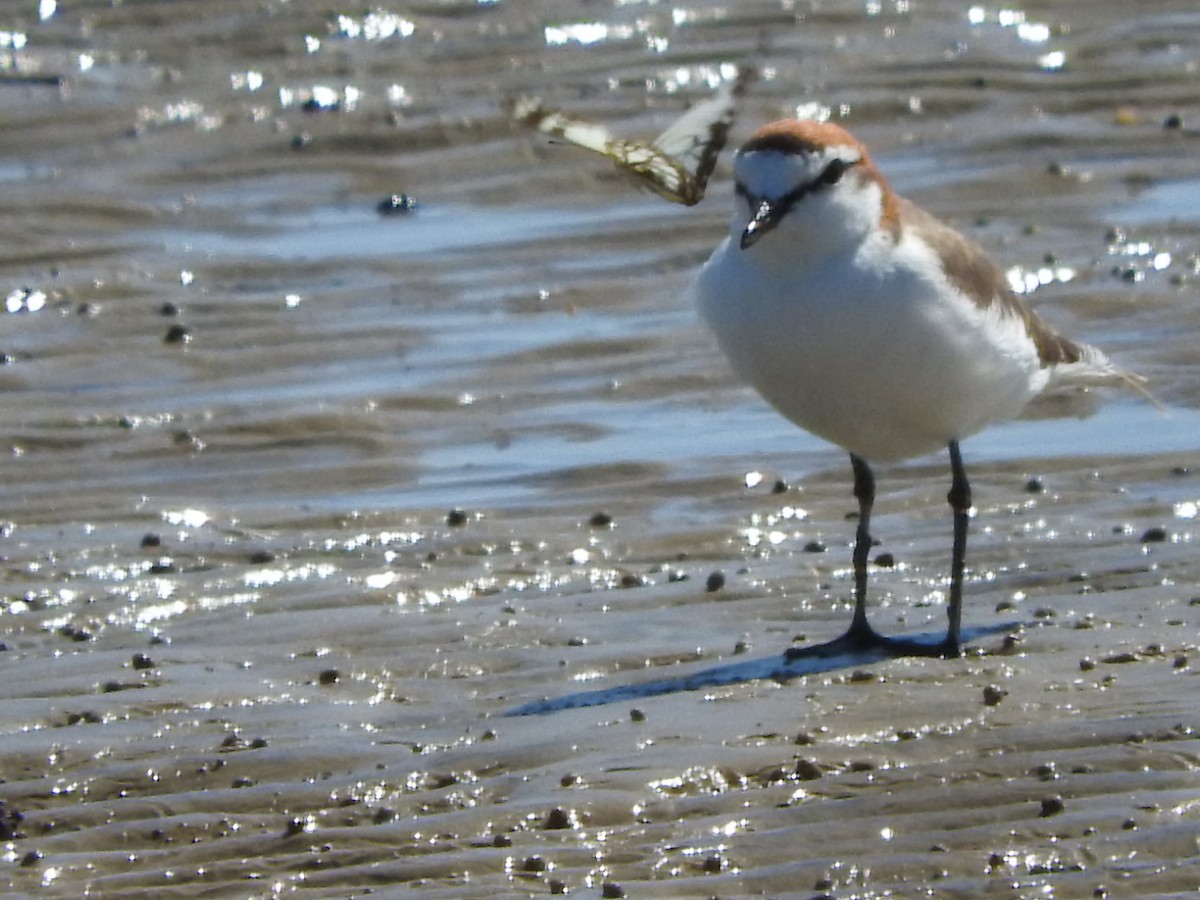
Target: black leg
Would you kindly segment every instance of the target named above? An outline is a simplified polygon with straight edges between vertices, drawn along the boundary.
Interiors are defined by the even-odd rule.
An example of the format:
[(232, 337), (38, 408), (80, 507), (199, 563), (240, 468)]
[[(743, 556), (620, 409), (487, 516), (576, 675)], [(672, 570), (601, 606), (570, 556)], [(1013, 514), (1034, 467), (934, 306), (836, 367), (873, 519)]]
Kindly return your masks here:
[(854, 494), (860, 506), (853, 557), (855, 606), (851, 625), (844, 635), (827, 643), (789, 648), (783, 656), (789, 661), (857, 653), (880, 653), (885, 656), (930, 656), (951, 657), (960, 655), (960, 633), (963, 573), (971, 496), (957, 441), (952, 441), (949, 445), (953, 484), (947, 497), (954, 514), (954, 530), (949, 607), (949, 627), (945, 640), (938, 644), (928, 644), (904, 638), (885, 637), (877, 633), (868, 623), (866, 603), (868, 559), (873, 542), (870, 533), (870, 522), (875, 495), (875, 484), (873, 474), (867, 462), (855, 454), (850, 457), (854, 475)]
[(854, 592), (855, 608), (849, 634), (867, 635), (871, 632), (866, 612), (867, 565), (872, 542), (870, 534), (870, 521), (875, 495), (874, 476), (868, 464), (858, 456), (851, 454), (850, 458), (854, 474), (854, 494), (859, 504), (859, 513), (853, 557), (855, 584)]
[(949, 624), (944, 646), (945, 656), (957, 656), (960, 652), (960, 639), (962, 596), (962, 586), (965, 564), (965, 554), (970, 510), (972, 503), (971, 490), (966, 476), (957, 441), (951, 441), (948, 446), (952, 470), (952, 484), (947, 498), (953, 512), (953, 545), (951, 567), (951, 582), (948, 609)]
[(867, 570), (870, 551), (873, 543), (870, 533), (870, 523), (875, 495), (875, 483), (873, 474), (867, 461), (851, 453), (850, 458), (854, 475), (854, 492), (859, 508), (855, 543), (852, 557), (855, 581), (854, 592), (855, 607), (851, 625), (844, 635), (827, 643), (791, 648), (785, 652), (785, 659), (789, 661), (815, 657), (820, 658), (840, 654), (884, 649), (897, 655), (918, 652), (928, 655), (937, 651), (931, 648), (880, 636), (870, 625), (867, 618)]

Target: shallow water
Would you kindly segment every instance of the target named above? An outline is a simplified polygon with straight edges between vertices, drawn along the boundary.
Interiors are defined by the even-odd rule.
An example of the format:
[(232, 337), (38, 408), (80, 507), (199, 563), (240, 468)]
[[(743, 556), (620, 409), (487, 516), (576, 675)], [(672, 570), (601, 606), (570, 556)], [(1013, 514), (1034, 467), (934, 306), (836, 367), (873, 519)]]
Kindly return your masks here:
[[(0, 11), (0, 321), (4, 593), (0, 602), (0, 883), (6, 896), (544, 896), (1143, 896), (1192, 892), (1200, 881), (1196, 673), (1200, 424), (1196, 341), (1200, 239), (1197, 75), (1200, 17), (1189, 2), (1040, 4), (1021, 9), (953, 3), (738, 4), (440, 2), (365, 12), (309, 2), (29, 3)], [(636, 192), (605, 163), (510, 125), (502, 102), (526, 91), (642, 138), (662, 129), (733, 61), (762, 71), (744, 102), (737, 134), (779, 115), (827, 113), (866, 139), (892, 183), (982, 242), (1026, 286), (1046, 319), (1148, 376), (1165, 414), (1136, 397), (1061, 394), (963, 444), (976, 496), (966, 617), (974, 651), (961, 661), (840, 659), (812, 672), (781, 669), (782, 648), (835, 635), (849, 617), (850, 473), (841, 453), (797, 431), (732, 379), (685, 297), (691, 275), (722, 234), (731, 190), (721, 168), (703, 204), (686, 210)], [(945, 461), (935, 457), (880, 471), (877, 534), (895, 564), (872, 566), (874, 621), (884, 630), (935, 634), (942, 628), (948, 534)], [(401, 192), (418, 200), (412, 212), (381, 216), (378, 201)]]

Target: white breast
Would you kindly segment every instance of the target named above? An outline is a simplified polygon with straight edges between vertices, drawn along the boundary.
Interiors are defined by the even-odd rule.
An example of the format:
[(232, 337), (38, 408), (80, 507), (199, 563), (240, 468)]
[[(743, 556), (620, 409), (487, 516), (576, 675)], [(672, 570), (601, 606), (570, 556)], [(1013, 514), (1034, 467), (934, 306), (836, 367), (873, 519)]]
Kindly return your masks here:
[(883, 240), (865, 243), (850, 255), (805, 255), (781, 235), (771, 235), (747, 252), (726, 239), (699, 273), (695, 288), (700, 310), (738, 375), (754, 386), (776, 409), (799, 426), (867, 460), (885, 462), (937, 451), (953, 440), (965, 438), (994, 421), (1015, 416), (1049, 379), (1019, 317), (983, 310), (948, 284), (928, 247), (919, 242)]

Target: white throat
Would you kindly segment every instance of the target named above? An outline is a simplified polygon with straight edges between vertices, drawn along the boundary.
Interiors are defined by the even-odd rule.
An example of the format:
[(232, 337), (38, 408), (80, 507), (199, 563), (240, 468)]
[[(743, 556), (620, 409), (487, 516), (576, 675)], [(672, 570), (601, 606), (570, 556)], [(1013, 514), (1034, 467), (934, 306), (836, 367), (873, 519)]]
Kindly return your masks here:
[(764, 265), (773, 266), (776, 262), (793, 261), (798, 257), (852, 253), (869, 237), (880, 233), (884, 196), (883, 185), (873, 174), (873, 169), (859, 167), (860, 158), (854, 147), (832, 147), (821, 153), (798, 154), (767, 150), (739, 154), (735, 161), (735, 173), (741, 194), (736, 200), (730, 229), (733, 240), (738, 240), (753, 216), (757, 198), (773, 201), (786, 197), (803, 185), (814, 184), (832, 160), (837, 159), (852, 164), (838, 183), (815, 187), (790, 206), (773, 230), (744, 252), (756, 255)]

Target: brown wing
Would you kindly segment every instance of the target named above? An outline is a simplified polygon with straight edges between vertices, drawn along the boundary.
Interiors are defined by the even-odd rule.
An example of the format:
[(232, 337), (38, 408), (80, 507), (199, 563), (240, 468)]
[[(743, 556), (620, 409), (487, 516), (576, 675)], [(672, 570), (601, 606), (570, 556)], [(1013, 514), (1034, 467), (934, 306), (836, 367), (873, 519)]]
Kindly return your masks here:
[(910, 201), (900, 198), (905, 224), (915, 233), (940, 250), (946, 275), (963, 294), (973, 299), (982, 309), (997, 308), (1005, 314), (1020, 318), (1036, 347), (1043, 366), (1048, 366), (1080, 362), (1087, 355), (1084, 346), (1058, 334), (1037, 315), (1022, 298), (1013, 292), (1004, 274), (983, 249)]

